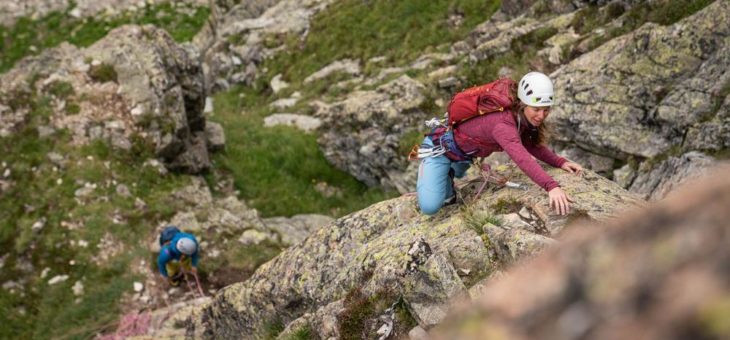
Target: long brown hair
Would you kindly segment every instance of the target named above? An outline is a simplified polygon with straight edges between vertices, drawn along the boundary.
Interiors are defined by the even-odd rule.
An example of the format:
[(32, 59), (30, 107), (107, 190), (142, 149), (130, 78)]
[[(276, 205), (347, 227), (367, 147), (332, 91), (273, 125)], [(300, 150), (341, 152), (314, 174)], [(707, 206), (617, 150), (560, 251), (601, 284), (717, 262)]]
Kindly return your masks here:
[[(526, 140), (535, 145), (547, 145), (552, 134), (552, 128), (544, 121), (535, 129), (529, 129), (524, 134), (520, 134), (521, 139)], [(521, 121), (525, 124), (529, 124), (524, 114), (524, 110), (528, 106), (518, 99), (516, 86), (511, 87), (511, 94), (514, 99), (511, 111), (516, 122)]]

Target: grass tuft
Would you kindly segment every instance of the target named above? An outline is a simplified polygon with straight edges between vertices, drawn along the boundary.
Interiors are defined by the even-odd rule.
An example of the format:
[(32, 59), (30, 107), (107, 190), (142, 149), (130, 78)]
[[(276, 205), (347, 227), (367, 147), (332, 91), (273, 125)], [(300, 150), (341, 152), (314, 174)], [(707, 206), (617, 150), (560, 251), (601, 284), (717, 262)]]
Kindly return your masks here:
[(89, 70), (88, 73), (91, 79), (97, 82), (103, 83), (108, 82), (117, 82), (118, 75), (113, 66), (105, 63), (102, 63), (98, 65), (92, 65)]
[(502, 219), (495, 215), (493, 212), (484, 210), (476, 210), (471, 207), (465, 206), (462, 210), (462, 214), (467, 227), (475, 231), (479, 235), (485, 234), (482, 227), (487, 224), (492, 224), (496, 226), (501, 226), (503, 223)]

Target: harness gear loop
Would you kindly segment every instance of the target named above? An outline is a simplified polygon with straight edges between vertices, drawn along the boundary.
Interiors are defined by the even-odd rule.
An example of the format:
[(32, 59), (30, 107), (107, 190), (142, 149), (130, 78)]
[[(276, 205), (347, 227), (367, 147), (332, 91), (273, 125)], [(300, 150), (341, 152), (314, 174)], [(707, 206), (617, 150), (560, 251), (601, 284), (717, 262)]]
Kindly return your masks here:
[[(437, 119), (439, 118), (434, 117), (429, 120), (425, 121), (425, 124), (428, 128), (433, 129), (440, 127), (447, 127), (446, 122), (447, 122), (447, 118)], [(445, 117), (447, 114), (446, 112)]]

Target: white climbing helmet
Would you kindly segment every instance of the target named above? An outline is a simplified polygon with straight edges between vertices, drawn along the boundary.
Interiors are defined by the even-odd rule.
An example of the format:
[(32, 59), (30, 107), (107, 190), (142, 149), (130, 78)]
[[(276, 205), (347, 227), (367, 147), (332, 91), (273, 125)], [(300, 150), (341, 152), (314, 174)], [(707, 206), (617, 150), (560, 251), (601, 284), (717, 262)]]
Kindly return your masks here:
[(523, 76), (518, 85), (518, 97), (524, 104), (535, 107), (551, 106), (553, 102), (554, 91), (552, 82), (547, 75), (539, 72), (530, 72)]
[(182, 238), (177, 241), (176, 246), (178, 250), (182, 253), (187, 255), (191, 255), (195, 253), (197, 249), (197, 245), (196, 244), (192, 239), (186, 238)]

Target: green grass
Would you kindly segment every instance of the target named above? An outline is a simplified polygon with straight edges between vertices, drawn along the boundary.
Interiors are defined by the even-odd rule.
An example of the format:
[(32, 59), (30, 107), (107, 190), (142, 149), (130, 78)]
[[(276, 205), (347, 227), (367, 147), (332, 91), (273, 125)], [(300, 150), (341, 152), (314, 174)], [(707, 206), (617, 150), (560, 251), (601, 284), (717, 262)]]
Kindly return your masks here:
[[(366, 207), (371, 204), (391, 197), (394, 193), (387, 193), (375, 188), (369, 188), (346, 173), (336, 169), (326, 161), (317, 143), (315, 135), (302, 132), (294, 128), (281, 126), (270, 128), (263, 128), (263, 117), (270, 113), (267, 106), (267, 97), (252, 88), (235, 88), (230, 91), (215, 95), (215, 112), (211, 120), (220, 122), (224, 127), (227, 140), (226, 150), (215, 155), (214, 160), (217, 166), (233, 175), (236, 187), (249, 205), (259, 210), (263, 216), (288, 216), (300, 213), (320, 213), (337, 216)], [(334, 188), (340, 193), (327, 197), (313, 188), (319, 183), (325, 183), (329, 187)], [(244, 93), (243, 98), (238, 95)]]
[(269, 321), (265, 322), (261, 330), (260, 338), (266, 340), (272, 340), (276, 339), (279, 334), (285, 329), (285, 325), (280, 319), (269, 320)]
[(314, 334), (317, 334), (312, 330), (311, 325), (307, 324), (306, 324), (289, 335), (283, 338), (285, 340), (306, 340), (315, 339)]
[(414, 145), (419, 144), (424, 140), (425, 136), (425, 131), (414, 130), (405, 134), (399, 141), (399, 154), (404, 156), (409, 154)]
[(57, 97), (63, 99), (65, 99), (75, 93), (75, 91), (73, 87), (70, 83), (62, 81), (53, 81), (49, 86), (48, 92)]
[[(499, 1), (463, 0), (452, 1), (438, 0), (425, 2), (416, 0), (386, 1), (373, 1), (345, 0), (336, 3), (315, 17), (312, 22), (309, 34), (300, 49), (300, 41), (289, 39), (289, 51), (279, 56), (275, 62), (270, 64), (270, 74), (283, 73), (285, 79), (295, 82), (301, 81), (309, 75), (336, 60), (347, 58), (358, 59), (364, 62), (372, 57), (385, 56), (389, 65), (403, 65), (411, 62), (424, 53), (437, 52), (440, 46), (463, 39), (476, 25), (485, 21), (499, 8)], [(449, 13), (464, 13), (464, 20), (460, 26), (455, 27), (448, 25)]]
[(647, 20), (653, 22), (664, 25), (669, 25), (675, 23), (680, 20), (694, 14), (715, 1), (713, 0), (662, 0), (652, 4), (647, 14)]
[(494, 213), (490, 211), (474, 210), (475, 209), (466, 205), (462, 210), (462, 215), (463, 213), (465, 224), (471, 229), (478, 233), (476, 234), (482, 235), (484, 232), (482, 227), (487, 224), (492, 224), (496, 226), (499, 226), (503, 224), (503, 221)]
[(177, 42), (189, 41), (199, 30), (208, 18), (210, 12), (207, 7), (192, 8), (184, 5), (185, 11), (192, 11), (191, 15), (184, 14), (176, 6), (166, 3), (157, 5), (152, 5), (135, 12), (128, 12), (112, 17), (101, 15), (77, 19), (69, 15), (70, 8), (65, 12), (53, 12), (41, 18), (35, 20), (28, 17), (20, 17), (12, 27), (0, 26), (0, 72), (4, 72), (11, 68), (17, 61), (26, 56), (36, 54), (46, 49), (56, 46), (65, 41), (80, 47), (89, 46), (106, 35), (112, 29), (127, 24), (151, 24), (167, 30)]

